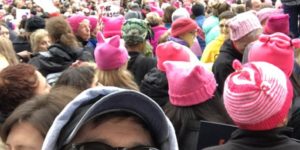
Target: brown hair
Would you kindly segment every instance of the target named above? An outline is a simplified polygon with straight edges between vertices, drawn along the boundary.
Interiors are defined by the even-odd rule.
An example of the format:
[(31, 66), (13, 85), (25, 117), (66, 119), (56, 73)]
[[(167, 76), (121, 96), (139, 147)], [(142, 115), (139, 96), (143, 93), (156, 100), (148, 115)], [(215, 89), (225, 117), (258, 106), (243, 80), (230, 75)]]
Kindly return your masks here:
[(214, 16), (218, 17), (221, 13), (225, 11), (230, 10), (230, 5), (225, 2), (221, 3), (218, 3), (212, 6), (213, 11), (212, 9), (212, 11)]
[(12, 42), (8, 39), (4, 37), (0, 36), (0, 54), (6, 59), (9, 64), (10, 65), (14, 65), (18, 64), (18, 60), (16, 56), (16, 54), (13, 48)]
[(97, 75), (98, 73), (98, 82), (105, 86), (114, 86), (122, 88), (130, 89), (134, 90), (138, 90), (138, 86), (137, 85), (134, 81), (132, 74), (126, 69), (127, 65), (128, 64), (126, 64), (121, 67), (117, 69), (111, 70), (98, 70)]
[(1, 99), (0, 106), (0, 113), (5, 116), (1, 116), (4, 117), (8, 115), (19, 105), (35, 95), (36, 89), (38, 85), (38, 78), (36, 73), (36, 69), (31, 65), (27, 64), (16, 64), (18, 65), (9, 66), (4, 69), (0, 72), (0, 95)]
[(172, 16), (173, 12), (177, 9), (173, 6), (169, 6), (165, 8), (167, 9), (164, 10), (163, 21), (165, 23), (172, 23)]
[(46, 24), (46, 29), (49, 33), (49, 36), (53, 43), (59, 43), (66, 46), (73, 47), (78, 47), (78, 44), (76, 38), (73, 33), (70, 26), (66, 20), (62, 17), (61, 16), (57, 17), (54, 17), (49, 19)]
[(67, 103), (71, 101), (78, 93), (76, 90), (70, 88), (62, 87), (61, 88), (57, 88), (51, 91), (51, 93), (46, 95), (41, 96), (37, 96), (24, 103), (18, 107), (13, 112), (6, 120), (2, 127), (1, 136), (2, 140), (5, 141), (14, 125), (21, 122), (27, 122), (30, 124), (39, 131), (42, 136), (45, 137), (55, 118), (61, 111)]

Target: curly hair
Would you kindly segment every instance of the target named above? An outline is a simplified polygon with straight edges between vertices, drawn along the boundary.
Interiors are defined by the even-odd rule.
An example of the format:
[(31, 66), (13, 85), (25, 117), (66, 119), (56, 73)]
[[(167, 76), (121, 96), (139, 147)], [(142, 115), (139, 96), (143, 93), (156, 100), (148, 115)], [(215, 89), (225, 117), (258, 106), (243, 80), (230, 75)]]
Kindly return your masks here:
[(54, 17), (49, 19), (46, 24), (46, 29), (49, 33), (49, 36), (54, 43), (59, 43), (66, 46), (73, 47), (78, 47), (78, 43), (74, 34), (73, 33), (71, 28), (67, 21), (62, 17), (60, 16), (56, 17)]
[(1, 71), (0, 74), (0, 98), (1, 96), (0, 105), (0, 111), (1, 115), (5, 118), (6, 117), (19, 105), (35, 95), (36, 90), (38, 86), (38, 78), (36, 73), (36, 69), (31, 65), (27, 64), (16, 64), (18, 65), (9, 66)]

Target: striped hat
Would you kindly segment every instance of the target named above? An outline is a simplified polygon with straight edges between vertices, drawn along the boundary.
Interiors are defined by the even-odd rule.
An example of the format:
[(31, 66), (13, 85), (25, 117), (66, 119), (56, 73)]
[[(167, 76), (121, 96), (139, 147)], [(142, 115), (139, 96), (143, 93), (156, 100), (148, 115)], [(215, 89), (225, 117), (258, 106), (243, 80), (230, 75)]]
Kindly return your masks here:
[(238, 127), (242, 129), (258, 131), (259, 130), (267, 130), (271, 129), (276, 128), (278, 124), (282, 123), (285, 118), (288, 114), (289, 109), (291, 105), (293, 94), (292, 86), (288, 78), (280, 69), (273, 65), (265, 62), (254, 62), (248, 63), (242, 66), (241, 63), (236, 60), (233, 63), (233, 67), (236, 71), (228, 76), (225, 82), (224, 89), (224, 95), (223, 93), (225, 107), (228, 113)]

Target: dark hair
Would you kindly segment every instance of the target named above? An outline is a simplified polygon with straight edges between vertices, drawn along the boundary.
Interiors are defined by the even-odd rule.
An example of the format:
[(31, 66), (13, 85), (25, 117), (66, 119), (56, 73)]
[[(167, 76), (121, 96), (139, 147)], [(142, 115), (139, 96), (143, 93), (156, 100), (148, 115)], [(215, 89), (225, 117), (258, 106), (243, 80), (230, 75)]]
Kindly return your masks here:
[(24, 102), (28, 99), (33, 97), (34, 96), (36, 92), (35, 92), (38, 85), (38, 78), (36, 73), (36, 69), (31, 65), (27, 64), (16, 64), (18, 65), (9, 66), (4, 69), (0, 72), (0, 98), (1, 96), (0, 105), (0, 113), (4, 119), (19, 105)]
[(7, 118), (2, 127), (1, 136), (2, 140), (5, 141), (14, 125), (21, 122), (27, 122), (30, 124), (39, 131), (42, 136), (45, 137), (55, 118), (61, 111), (67, 103), (73, 99), (77, 94), (78, 92), (75, 90), (70, 88), (64, 87), (62, 88), (57, 88), (51, 91), (51, 93), (46, 95), (41, 96), (37, 96), (17, 107), (13, 113)]
[(70, 26), (66, 20), (61, 16), (57, 16), (59, 17), (53, 17), (48, 20), (46, 24), (46, 29), (49, 33), (49, 35), (51, 39), (54, 43), (59, 43), (65, 46), (72, 47), (77, 47), (78, 45), (76, 38), (73, 33)]
[(225, 11), (223, 12), (219, 15), (219, 20), (225, 19), (229, 19), (234, 17), (235, 16), (237, 15), (231, 11)]
[(45, 21), (42, 17), (36, 16), (34, 16), (30, 18), (26, 21), (25, 30), (28, 32), (33, 32), (38, 29), (44, 29), (45, 27)]
[(81, 91), (83, 91), (91, 87), (92, 84), (95, 76), (95, 69), (92, 67), (88, 66), (84, 66), (82, 67), (71, 67), (64, 71), (57, 81), (55, 85), (55, 87), (58, 86), (70, 86), (77, 89)]
[(192, 8), (192, 12), (195, 17), (196, 17), (200, 16), (205, 15), (205, 10), (204, 6), (200, 3), (197, 3), (193, 5)]
[(230, 5), (225, 2), (221, 3), (218, 3), (212, 6), (213, 10), (212, 11), (213, 15), (217, 17), (223, 12), (229, 10), (230, 10)]
[(221, 99), (219, 98), (222, 97), (217, 95), (219, 94), (215, 94), (215, 97), (203, 103), (187, 107), (180, 107), (172, 105), (169, 101), (164, 108), (165, 113), (172, 123), (175, 129), (176, 134), (178, 138), (178, 141), (181, 141), (180, 137), (184, 134), (185, 126), (189, 120), (201, 120), (217, 122), (226, 123), (232, 123), (232, 122), (226, 111)]
[(163, 18), (163, 22), (166, 23), (172, 23), (172, 16), (173, 12), (177, 9), (173, 6), (169, 6), (165, 8)]

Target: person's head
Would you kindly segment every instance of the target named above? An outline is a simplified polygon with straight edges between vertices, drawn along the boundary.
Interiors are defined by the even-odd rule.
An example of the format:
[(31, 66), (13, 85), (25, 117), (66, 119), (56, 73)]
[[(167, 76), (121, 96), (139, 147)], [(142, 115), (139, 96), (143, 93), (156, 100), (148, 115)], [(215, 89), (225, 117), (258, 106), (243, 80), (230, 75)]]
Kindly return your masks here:
[(96, 76), (96, 72), (94, 68), (90, 66), (83, 66), (81, 67), (71, 67), (65, 70), (60, 76), (56, 82), (53, 88), (61, 86), (69, 86), (77, 89), (81, 91), (83, 91), (89, 88), (97, 86), (97, 84), (98, 80)]
[(225, 2), (221, 3), (217, 3), (212, 6), (212, 14), (217, 17), (223, 12), (226, 11), (230, 10), (230, 5)]
[(239, 14), (233, 18), (229, 20), (230, 36), (230, 40), (234, 42), (233, 43), (236, 49), (242, 53), (247, 45), (252, 42), (256, 40), (261, 33), (262, 31), (262, 27), (256, 15), (252, 12), (247, 12)]
[(100, 26), (98, 20), (96, 16), (88, 16), (89, 21), (91, 26), (90, 25), (90, 30), (91, 36), (94, 36), (95, 37), (97, 33), (100, 29)]
[(1, 129), (1, 137), (7, 148), (8, 149), (18, 149), (20, 146), (24, 149), (40, 150), (45, 137), (56, 116), (57, 116), (67, 103), (73, 99), (77, 95), (77, 91), (69, 88), (64, 87), (64, 88), (52, 90), (50, 94), (41, 96), (37, 96), (22, 104), (14, 110), (10, 116), (6, 120), (3, 125)]
[(86, 41), (88, 41), (90, 37), (90, 24), (89, 20), (86, 16), (82, 15), (74, 15), (69, 18), (68, 17), (68, 22), (70, 25), (73, 31), (73, 32), (76, 36), (78, 38), (81, 40)]
[(190, 18), (190, 15), (188, 11), (186, 10), (188, 9), (183, 8), (180, 8), (176, 9), (172, 14), (172, 18), (171, 16), (172, 21), (172, 25), (174, 21), (175, 23), (175, 19), (176, 20), (180, 18)]
[[(76, 149), (89, 149), (93, 148), (98, 149), (110, 147), (129, 148), (140, 146), (141, 147), (147, 147), (146, 150), (150, 149), (149, 147), (154, 147), (161, 150), (168, 150), (172, 147), (177, 148), (177, 143), (170, 138), (174, 138), (174, 132), (162, 110), (152, 99), (138, 92), (110, 87), (98, 87), (85, 91), (78, 96), (61, 112), (68, 112), (66, 113), (61, 113), (54, 122), (47, 135), (43, 146), (52, 149), (64, 149), (68, 150), (71, 147), (76, 147)], [(60, 126), (56, 122), (64, 122), (65, 126)]]
[(195, 3), (192, 7), (192, 14), (196, 17), (200, 16), (204, 16), (205, 14), (205, 6), (204, 8), (203, 4), (199, 3)]
[(234, 17), (235, 15), (236, 14), (231, 11), (226, 11), (224, 12), (219, 15), (219, 19), (220, 23), (219, 22), (220, 30), (221, 34), (223, 34), (227, 36), (229, 36), (228, 20)]
[(55, 17), (48, 19), (46, 25), (46, 30), (48, 31), (49, 35), (50, 38), (53, 43), (59, 43), (70, 47), (74, 47), (78, 46), (78, 44), (70, 26), (66, 20), (62, 17)]
[(0, 54), (5, 58), (9, 65), (14, 65), (18, 64), (18, 59), (17, 59), (15, 51), (14, 51), (12, 42), (8, 39), (4, 37), (0, 37)]
[(40, 95), (48, 93), (50, 89), (50, 87), (47, 83), (45, 78), (34, 68), (34, 66), (27, 64), (19, 64), (15, 65), (9, 66), (3, 69), (0, 73), (0, 90), (1, 88), (0, 93), (1, 100), (0, 107), (2, 120), (3, 119), (9, 115), (17, 106), (31, 98), (36, 95)]
[(193, 19), (189, 18), (180, 18), (176, 20), (172, 23), (171, 30), (171, 36), (179, 38), (186, 42), (190, 48), (194, 43), (195, 39), (197, 36), (198, 30), (200, 30), (197, 24)]
[(49, 46), (50, 46), (51, 42), (49, 36), (48, 31), (44, 29), (39, 29), (37, 30), (30, 35), (30, 42), (32, 49), (33, 52), (47, 51)]
[(232, 66), (236, 71), (230, 74), (227, 78), (224, 85), (224, 91), (223, 95), (224, 103), (226, 109), (229, 115), (238, 127), (245, 130), (258, 131), (270, 130), (278, 127), (282, 127), (286, 120), (288, 115), (289, 110), (291, 106), (293, 97), (293, 88), (291, 83), (289, 79), (280, 69), (273, 65), (266, 62), (251, 62), (243, 65), (235, 59)]
[(102, 17), (103, 27), (103, 34), (105, 38), (107, 38), (117, 35), (122, 36), (122, 26), (125, 21), (125, 18), (123, 16), (120, 16), (116, 17)]
[(130, 19), (125, 22), (122, 28), (122, 38), (124, 39), (126, 48), (128, 48), (128, 50), (132, 47), (136, 47), (140, 50), (144, 50), (145, 45), (147, 36), (148, 36), (149, 28), (145, 21), (138, 19), (132, 18), (134, 19)]
[(262, 26), (266, 26), (265, 25), (268, 19), (271, 15), (274, 15), (283, 14), (283, 11), (281, 9), (271, 8), (265, 8), (263, 9), (262, 9), (257, 12), (257, 17), (258, 15), (259, 21), (260, 21)]
[(3, 22), (4, 23), (0, 23), (0, 36), (4, 37), (8, 39), (10, 38), (9, 29), (5, 23)]
[(165, 68), (163, 64), (166, 61), (181, 61), (194, 62), (198, 62), (198, 60), (196, 56), (192, 53), (190, 49), (185, 46), (184, 46), (172, 41), (167, 41), (169, 42), (162, 43), (158, 45), (156, 49), (157, 63), (157, 68), (161, 71), (165, 72)]
[(172, 16), (173, 12), (177, 9), (173, 6), (169, 6), (165, 8), (164, 11), (163, 22), (166, 23), (172, 23)]
[(245, 12), (246, 10), (245, 5), (243, 4), (238, 4), (236, 5), (231, 8), (232, 10), (235, 14), (239, 14)]
[(45, 27), (45, 21), (42, 17), (36, 16), (32, 16), (34, 17), (30, 17), (26, 22), (25, 29), (27, 33), (28, 31), (29, 35), (30, 35), (30, 34), (38, 29), (44, 29)]
[(248, 62), (257, 61), (262, 61), (270, 63), (276, 66), (282, 70), (287, 76), (291, 76), (292, 72), (293, 72), (294, 62), (294, 48), (300, 48), (300, 40), (298, 39), (293, 40), (288, 36), (282, 33), (277, 32), (273, 34), (269, 35), (262, 34), (259, 38), (259, 40), (255, 41), (251, 47), (248, 53)]
[(246, 0), (245, 4), (246, 8), (246, 11), (252, 10), (257, 11), (259, 11), (261, 8), (262, 3), (261, 0)]
[(272, 34), (278, 32), (283, 33), (287, 35), (290, 35), (289, 16), (288, 14), (273, 14), (275, 15), (270, 15), (270, 16), (267, 20), (264, 27), (263, 28), (263, 33), (266, 34)]
[(151, 27), (154, 27), (160, 25), (162, 23), (162, 19), (161, 18), (157, 12), (151, 12), (146, 15), (146, 19), (148, 23)]
[[(97, 38), (98, 42), (94, 52), (95, 59), (97, 66), (98, 70), (97, 72), (98, 82), (105, 86), (113, 86), (130, 89), (137, 90), (138, 90), (138, 87), (134, 81), (132, 76), (131, 74), (127, 69), (127, 64), (129, 57), (127, 50), (124, 46), (125, 45), (121, 45), (121, 40), (119, 36), (118, 35), (114, 36), (108, 40), (106, 42), (101, 32), (99, 32), (97, 36)], [(111, 63), (106, 63), (109, 62)]]

